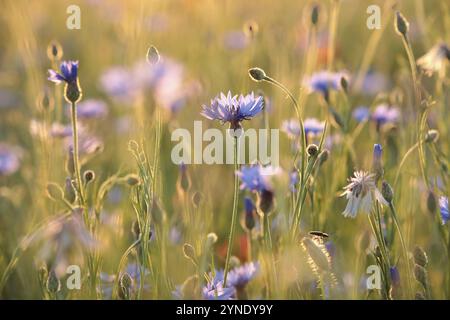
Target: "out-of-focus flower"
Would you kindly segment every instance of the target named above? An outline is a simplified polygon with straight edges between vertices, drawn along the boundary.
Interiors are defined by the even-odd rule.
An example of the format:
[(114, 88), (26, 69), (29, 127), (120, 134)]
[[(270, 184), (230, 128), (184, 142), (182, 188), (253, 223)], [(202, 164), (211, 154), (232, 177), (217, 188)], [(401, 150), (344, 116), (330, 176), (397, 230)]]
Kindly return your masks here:
[(93, 99), (89, 99), (79, 103), (77, 106), (77, 115), (80, 119), (84, 119), (101, 118), (106, 116), (108, 112), (107, 106), (105, 102), (101, 100)]
[(381, 73), (373, 71), (369, 71), (365, 76), (362, 83), (361, 90), (360, 90), (362, 94), (369, 95), (371, 96), (379, 94), (381, 92), (386, 91), (389, 87), (389, 82), (387, 78)]
[(226, 49), (233, 50), (242, 50), (246, 48), (250, 42), (249, 40), (250, 40), (243, 31), (233, 31), (226, 33), (224, 37), (224, 46)]
[(269, 167), (263, 167), (259, 165), (254, 165), (250, 166), (242, 166), (240, 171), (235, 172), (240, 178), (242, 182), (240, 188), (242, 189), (246, 189), (253, 192), (260, 192), (264, 190), (268, 190), (272, 188), (269, 186), (268, 176), (275, 174), (279, 171), (275, 168)]
[(355, 108), (352, 113), (352, 117), (358, 122), (363, 122), (369, 119), (370, 119), (370, 109), (364, 106), (360, 106), (356, 108)]
[(445, 68), (445, 63), (450, 60), (450, 49), (446, 44), (442, 42), (437, 44), (431, 48), (428, 52), (417, 60), (417, 64), (420, 68), (424, 70), (427, 75), (430, 76), (435, 72), (437, 72), (444, 68)]
[(101, 76), (100, 81), (100, 86), (108, 95), (121, 101), (126, 101), (135, 97), (137, 93), (135, 82), (132, 74), (129, 70), (123, 67), (112, 67), (104, 72)]
[(329, 92), (333, 90), (337, 90), (341, 89), (341, 78), (348, 78), (347, 74), (343, 72), (336, 73), (325, 71), (321, 71), (311, 75), (310, 77), (306, 79), (306, 86), (309, 88), (310, 92), (316, 92), (322, 94), (328, 102)]
[(245, 96), (244, 95), (236, 96), (238, 95), (232, 96), (231, 91), (226, 95), (221, 92), (220, 96), (212, 100), (210, 106), (203, 105), (201, 114), (208, 119), (221, 121), (222, 123), (229, 122), (232, 130), (241, 129), (241, 122), (244, 120), (249, 120), (255, 116), (263, 110), (263, 99), (261, 96), (255, 97), (253, 92)]
[(448, 201), (448, 197), (442, 196), (439, 199), (439, 204), (442, 222), (444, 224), (445, 224), (449, 221), (450, 217), (449, 214)]
[(281, 130), (285, 132), (290, 139), (295, 139), (299, 137), (300, 135), (300, 127), (299, 122), (295, 119), (290, 119), (282, 122)]
[(317, 135), (322, 132), (323, 132), (325, 126), (325, 122), (320, 121), (315, 118), (306, 118), (304, 121), (304, 128), (306, 136), (310, 136), (313, 137)]
[(236, 295), (236, 291), (234, 287), (224, 287), (223, 282), (223, 272), (217, 272), (214, 278), (211, 274), (211, 278), (203, 288), (202, 291), (203, 298), (206, 300), (230, 300), (234, 299)]
[(356, 171), (349, 181), (350, 182), (344, 189), (346, 190), (341, 194), (349, 200), (343, 213), (344, 217), (355, 218), (358, 213), (361, 212), (369, 214), (375, 201), (377, 201), (384, 205), (388, 204), (376, 186), (375, 181), (375, 175), (364, 171)]
[(295, 169), (293, 169), (289, 175), (289, 190), (292, 192), (296, 192), (296, 187), (299, 181), (299, 174), (297, 170)]
[(244, 288), (258, 273), (260, 268), (258, 263), (251, 262), (236, 267), (229, 271), (227, 282), (227, 285), (234, 287), (239, 290)]
[(20, 168), (22, 152), (19, 147), (13, 146), (0, 142), (0, 176), (5, 176), (10, 175), (16, 172)]
[(372, 120), (376, 122), (377, 126), (379, 127), (385, 124), (394, 124), (398, 122), (400, 117), (400, 112), (398, 108), (396, 107), (391, 107), (385, 104), (381, 104), (377, 106), (372, 114)]

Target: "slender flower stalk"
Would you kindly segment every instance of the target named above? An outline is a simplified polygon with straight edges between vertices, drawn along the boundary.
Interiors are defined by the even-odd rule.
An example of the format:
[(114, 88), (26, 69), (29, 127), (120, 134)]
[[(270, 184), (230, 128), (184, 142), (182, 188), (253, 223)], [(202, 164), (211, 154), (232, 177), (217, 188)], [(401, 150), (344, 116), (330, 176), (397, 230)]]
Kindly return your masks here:
[(425, 184), (429, 187), (429, 183), (426, 172), (426, 163), (422, 137), (424, 136), (428, 112), (428, 107), (422, 107), (421, 94), (417, 72), (416, 60), (408, 36), (409, 28), (409, 24), (405, 17), (397, 10), (395, 18), (395, 30), (401, 37), (408, 59), (410, 66), (415, 98), (415, 104), (418, 111), (420, 110), (417, 120), (417, 137), (421, 172)]
[(252, 93), (247, 95), (233, 96), (229, 91), (227, 95), (222, 93), (212, 101), (210, 106), (203, 105), (201, 114), (206, 118), (212, 120), (218, 120), (223, 123), (229, 123), (230, 127), (229, 133), (233, 136), (234, 142), (234, 186), (233, 201), (232, 218), (230, 230), (224, 274), (224, 286), (226, 286), (230, 260), (233, 246), (234, 236), (238, 218), (237, 214), (239, 191), (238, 178), (236, 175), (239, 169), (238, 160), (238, 141), (240, 133), (242, 121), (251, 119), (262, 111), (264, 106), (263, 97), (259, 96), (257, 97)]
[[(231, 225), (228, 242), (227, 254), (225, 263), (224, 276), (224, 287), (226, 287), (230, 261), (232, 248), (233, 247), (234, 235), (237, 223), (238, 194), (239, 190), (238, 178), (236, 174), (234, 174), (234, 184), (233, 203), (233, 207)], [(234, 168), (236, 173), (239, 169), (237, 158), (238, 146), (238, 138), (234, 136)]]

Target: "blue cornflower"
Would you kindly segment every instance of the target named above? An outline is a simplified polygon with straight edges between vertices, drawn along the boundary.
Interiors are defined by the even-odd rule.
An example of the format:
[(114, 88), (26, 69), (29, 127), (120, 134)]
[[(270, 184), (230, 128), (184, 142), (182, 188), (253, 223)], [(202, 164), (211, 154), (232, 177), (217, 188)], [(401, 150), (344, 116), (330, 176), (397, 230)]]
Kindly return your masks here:
[(360, 106), (360, 107), (355, 108), (352, 113), (353, 118), (358, 122), (362, 122), (368, 120), (370, 117), (370, 109), (364, 106)]
[(20, 168), (21, 152), (19, 148), (10, 146), (6, 144), (0, 143), (0, 176), (5, 176), (10, 175), (16, 172)]
[(299, 180), (299, 174), (297, 170), (295, 169), (293, 169), (289, 175), (289, 190), (292, 192), (296, 192), (296, 185), (298, 184)]
[(241, 127), (240, 123), (244, 120), (248, 120), (252, 118), (262, 111), (264, 106), (263, 99), (261, 96), (255, 97), (253, 92), (245, 96), (242, 95), (238, 96), (232, 96), (231, 91), (226, 95), (221, 92), (220, 96), (212, 100), (210, 107), (203, 105), (201, 114), (205, 117), (211, 120), (220, 120), (222, 123), (229, 122), (231, 129), (235, 130)]
[(269, 188), (267, 177), (263, 175), (261, 169), (263, 168), (259, 165), (252, 166), (242, 166), (241, 170), (235, 173), (241, 178), (242, 183), (240, 187), (242, 189), (246, 189), (253, 192), (260, 192)]
[(78, 77), (78, 61), (63, 61), (60, 66), (60, 73), (50, 69), (47, 71), (49, 72), (49, 76), (48, 80), (57, 83), (65, 82), (69, 84), (70, 83), (76, 82)]
[(236, 267), (229, 272), (228, 276), (227, 285), (234, 287), (239, 290), (244, 288), (248, 283), (250, 281), (258, 274), (260, 268), (259, 263), (250, 262), (240, 266)]
[(207, 284), (203, 287), (202, 292), (203, 298), (207, 300), (231, 300), (235, 298), (236, 292), (234, 287), (224, 287), (223, 282), (223, 272), (218, 272), (211, 280), (207, 282)]
[(101, 118), (106, 116), (108, 112), (108, 109), (106, 104), (104, 101), (95, 99), (89, 99), (79, 103), (77, 106), (77, 116), (81, 119), (86, 119)]
[(304, 121), (304, 128), (306, 136), (315, 136), (320, 133), (323, 132), (325, 125), (325, 123), (320, 121), (315, 118), (306, 118)]
[(381, 104), (376, 107), (376, 108), (372, 115), (372, 119), (376, 122), (377, 126), (381, 126), (382, 125), (391, 123), (391, 124), (395, 123), (399, 120), (400, 114), (400, 110), (396, 107), (389, 107), (389, 106), (385, 104)]
[(448, 197), (441, 196), (439, 199), (439, 204), (442, 222), (444, 224), (446, 224), (449, 220), (450, 219), (448, 205)]
[(379, 144), (374, 144), (374, 149), (373, 154), (374, 162), (376, 162), (381, 161), (382, 153), (382, 146)]
[(390, 275), (393, 286), (398, 287), (400, 284), (400, 275), (397, 267), (395, 266), (391, 267), (390, 268)]
[(299, 122), (295, 119), (290, 119), (282, 122), (281, 130), (285, 132), (290, 139), (295, 139), (299, 137), (300, 135), (300, 127)]
[(323, 71), (312, 74), (307, 80), (307, 85), (311, 92), (317, 92), (322, 94), (327, 101), (329, 96), (329, 91), (334, 90), (339, 90), (341, 87), (341, 79), (347, 77), (345, 73), (340, 72), (336, 73), (326, 71)]

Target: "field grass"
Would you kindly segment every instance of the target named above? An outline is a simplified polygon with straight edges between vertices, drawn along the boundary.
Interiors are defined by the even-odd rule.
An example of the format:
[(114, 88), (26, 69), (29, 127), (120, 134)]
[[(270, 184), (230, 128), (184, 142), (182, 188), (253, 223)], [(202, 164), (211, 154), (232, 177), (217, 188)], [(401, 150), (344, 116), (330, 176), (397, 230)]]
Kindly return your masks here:
[[(0, 25), (0, 297), (6, 299), (445, 299), (450, 298), (450, 232), (448, 220), (449, 171), (450, 78), (447, 73), (450, 56), (450, 3), (436, 0), (216, 1), (206, 0), (54, 1), (1, 0)], [(271, 167), (274, 174), (261, 176), (261, 163), (234, 164), (174, 163), (172, 153), (178, 142), (171, 138), (176, 129), (188, 129), (194, 153), (196, 135), (194, 121), (201, 121), (203, 132), (215, 127), (225, 136), (230, 125), (201, 114), (218, 103), (210, 100), (229, 92), (246, 97), (263, 110), (237, 120), (242, 129), (279, 129), (279, 161)], [(49, 82), (49, 69), (59, 72), (62, 61), (78, 61), (78, 81)], [(74, 4), (80, 8), (81, 29), (67, 29), (68, 7)], [(371, 30), (367, 26), (369, 5), (380, 7), (380, 28)], [(356, 171), (367, 171), (366, 180), (359, 180), (342, 194)], [(348, 201), (353, 201), (355, 218), (345, 216)], [(357, 201), (369, 195), (366, 209)], [(239, 99), (225, 101), (243, 106)], [(209, 144), (204, 140), (201, 151)]]

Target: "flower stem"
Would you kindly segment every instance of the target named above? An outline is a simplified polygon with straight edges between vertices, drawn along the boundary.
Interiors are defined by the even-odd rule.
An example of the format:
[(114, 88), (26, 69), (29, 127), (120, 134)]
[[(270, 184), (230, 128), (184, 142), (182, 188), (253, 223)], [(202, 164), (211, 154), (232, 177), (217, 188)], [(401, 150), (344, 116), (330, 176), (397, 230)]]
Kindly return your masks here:
[(398, 231), (401, 244), (406, 265), (408, 282), (407, 280), (408, 285), (409, 293), (412, 293), (411, 276), (410, 261), (409, 261), (407, 248), (404, 239), (403, 235), (401, 231), (399, 223), (397, 217), (396, 210), (392, 202), (388, 204), (391, 211), (392, 215), (397, 231)]
[(227, 279), (229, 268), (229, 262), (230, 260), (236, 226), (237, 218), (238, 196), (239, 187), (238, 182), (238, 178), (235, 172), (239, 169), (238, 166), (237, 156), (238, 148), (237, 137), (234, 137), (234, 187), (233, 206), (231, 226), (229, 236), (228, 244), (227, 253), (224, 272), (224, 287), (226, 287)]
[[(73, 144), (73, 158), (75, 174), (77, 185), (77, 190), (79, 197), (80, 205), (84, 207), (84, 196), (83, 187), (80, 170), (79, 157), (78, 135), (77, 126), (77, 116), (76, 103), (72, 101), (71, 106), (71, 120), (72, 124)], [(87, 213), (85, 210), (85, 220), (87, 223)]]

